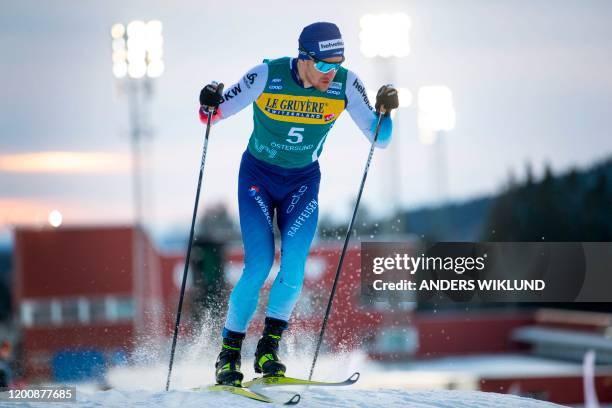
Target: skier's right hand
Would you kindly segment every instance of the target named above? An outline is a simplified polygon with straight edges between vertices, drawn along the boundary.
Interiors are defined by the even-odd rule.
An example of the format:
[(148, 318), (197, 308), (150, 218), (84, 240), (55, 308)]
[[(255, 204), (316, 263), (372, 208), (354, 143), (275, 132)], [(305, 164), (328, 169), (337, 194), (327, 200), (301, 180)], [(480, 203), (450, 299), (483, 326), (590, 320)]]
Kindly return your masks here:
[(216, 110), (223, 101), (222, 91), (223, 87), (223, 84), (217, 84), (216, 82), (212, 82), (203, 88), (200, 93), (199, 100), (201, 107), (203, 107), (205, 111), (209, 111)]

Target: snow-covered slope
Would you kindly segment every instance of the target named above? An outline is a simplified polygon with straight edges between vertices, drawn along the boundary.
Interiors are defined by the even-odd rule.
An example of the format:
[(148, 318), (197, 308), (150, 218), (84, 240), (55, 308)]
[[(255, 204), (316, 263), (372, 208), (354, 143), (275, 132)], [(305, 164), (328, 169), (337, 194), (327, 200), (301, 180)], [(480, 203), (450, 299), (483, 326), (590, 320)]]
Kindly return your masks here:
[[(349, 387), (326, 388), (318, 387), (267, 388), (261, 392), (276, 399), (287, 400), (297, 391), (303, 398), (297, 407), (368, 407), (464, 408), (489, 407), (554, 407), (559, 405), (516, 396), (472, 391), (476, 386), (476, 378), (461, 370), (457, 362), (447, 362), (442, 366), (454, 368), (445, 371), (435, 365), (420, 368), (420, 364), (404, 367), (377, 364), (368, 360), (363, 352), (353, 351), (349, 353), (325, 354), (319, 358), (314, 378), (325, 381), (337, 381), (346, 379), (356, 370), (362, 374), (358, 383)], [(203, 392), (187, 391), (191, 388), (213, 383), (214, 379), (213, 363), (218, 349), (217, 339), (200, 338), (189, 344), (181, 344), (181, 352), (174, 367), (170, 392), (163, 391), (167, 373), (167, 347), (143, 350), (140, 364), (135, 366), (117, 367), (108, 373), (108, 385), (113, 388), (108, 391), (97, 391), (92, 387), (82, 385), (77, 388), (77, 404), (53, 404), (53, 408), (98, 407), (173, 407), (188, 408), (265, 407), (266, 404), (222, 392)], [(313, 351), (298, 347), (290, 341), (285, 360), (289, 368), (288, 375), (307, 379)], [(254, 344), (249, 344), (243, 354), (243, 371), (247, 380), (255, 376), (251, 366)], [(508, 361), (498, 363), (508, 367)], [(41, 404), (29, 404), (34, 408)], [(452, 392), (443, 388), (453, 388)]]
[[(449, 408), (466, 408), (483, 407), (500, 408), (507, 407), (535, 408), (558, 407), (558, 405), (515, 396), (471, 391), (416, 391), (385, 389), (370, 390), (356, 389), (334, 389), (312, 388), (308, 390), (301, 390), (302, 400), (297, 407), (374, 407)], [(163, 407), (192, 408), (215, 407), (219, 408), (230, 407), (265, 407), (263, 403), (247, 400), (242, 397), (220, 393), (204, 392), (175, 391), (163, 392), (110, 390), (102, 392), (86, 393), (81, 392), (78, 396), (79, 407)], [(279, 397), (292, 396), (290, 391), (271, 391), (267, 388), (266, 393)], [(74, 408), (74, 403), (65, 406)]]

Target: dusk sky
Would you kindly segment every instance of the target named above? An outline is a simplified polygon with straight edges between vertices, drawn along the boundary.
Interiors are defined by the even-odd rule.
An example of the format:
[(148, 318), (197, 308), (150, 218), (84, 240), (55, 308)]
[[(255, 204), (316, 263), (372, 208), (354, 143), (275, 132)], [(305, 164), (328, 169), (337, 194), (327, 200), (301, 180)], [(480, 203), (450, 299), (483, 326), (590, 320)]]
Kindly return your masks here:
[[(110, 29), (113, 23), (156, 19), (163, 22), (165, 73), (156, 81), (152, 106), (154, 137), (146, 145), (146, 224), (159, 231), (190, 222), (204, 132), (197, 118), (197, 98), (200, 88), (212, 79), (231, 84), (264, 58), (297, 55), (297, 37), (304, 26), (315, 21), (335, 21), (344, 35), (347, 67), (356, 72), (371, 90), (391, 81), (416, 95), (420, 86), (445, 85), (453, 92), (457, 126), (445, 136), (447, 162), (448, 198), (458, 200), (499, 192), (511, 171), (522, 180), (526, 163), (531, 161), (537, 176), (548, 161), (556, 174), (575, 166), (583, 168), (612, 154), (612, 1), (564, 0), (450, 0), (381, 2), (312, 0), (304, 3), (279, 2), (129, 1), (2, 1), (0, 5), (0, 209), (0, 237), (14, 224), (42, 225), (53, 208), (63, 212), (65, 225), (128, 222), (132, 216), (127, 101), (119, 96), (112, 72)], [(380, 215), (391, 211), (390, 198), (398, 185), (402, 206), (412, 208), (436, 202), (432, 173), (437, 156), (431, 146), (419, 142), (416, 103), (399, 111), (390, 150), (376, 152), (364, 195), (364, 205)], [(321, 212), (348, 219), (370, 145), (346, 113), (340, 118), (327, 139), (321, 160), (322, 176), (320, 202)], [(237, 170), (252, 128), (252, 107), (212, 128), (201, 200), (203, 212), (209, 206), (224, 202), (237, 215)], [(411, 18), (410, 55), (396, 61), (394, 78), (382, 62), (365, 58), (359, 51), (359, 19), (364, 13), (404, 12)], [(70, 169), (51, 172), (26, 153), (74, 152), (83, 160)], [(393, 154), (401, 158), (400, 178), (391, 176), (390, 165)]]

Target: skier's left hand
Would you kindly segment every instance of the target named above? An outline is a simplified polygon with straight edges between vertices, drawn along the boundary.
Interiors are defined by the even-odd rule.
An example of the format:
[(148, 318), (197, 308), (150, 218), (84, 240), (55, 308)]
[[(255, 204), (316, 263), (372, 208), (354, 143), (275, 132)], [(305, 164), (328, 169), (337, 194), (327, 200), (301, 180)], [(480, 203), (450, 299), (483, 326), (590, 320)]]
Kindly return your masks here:
[(387, 84), (382, 86), (378, 91), (376, 96), (376, 100), (375, 107), (377, 114), (381, 112), (386, 116), (389, 116), (392, 109), (398, 108), (399, 104), (398, 93), (396, 89), (391, 84)]

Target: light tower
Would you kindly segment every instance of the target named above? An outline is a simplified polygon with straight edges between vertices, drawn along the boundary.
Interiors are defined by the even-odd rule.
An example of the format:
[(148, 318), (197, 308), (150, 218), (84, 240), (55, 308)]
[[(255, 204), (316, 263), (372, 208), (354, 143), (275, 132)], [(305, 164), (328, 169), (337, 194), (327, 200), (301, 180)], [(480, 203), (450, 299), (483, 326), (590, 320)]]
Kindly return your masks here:
[[(119, 93), (127, 96), (129, 115), (132, 162), (132, 183), (134, 228), (132, 258), (133, 264), (134, 299), (136, 307), (135, 327), (137, 332), (142, 332), (145, 327), (161, 324), (161, 305), (157, 303), (162, 289), (158, 272), (154, 269), (156, 265), (145, 252), (143, 212), (142, 154), (143, 138), (152, 136), (151, 123), (151, 104), (153, 92), (153, 79), (161, 76), (164, 70), (162, 23), (156, 20), (146, 22), (135, 20), (125, 26), (119, 22), (111, 27), (113, 73), (116, 79)], [(145, 277), (145, 267), (149, 270), (148, 278)]]

